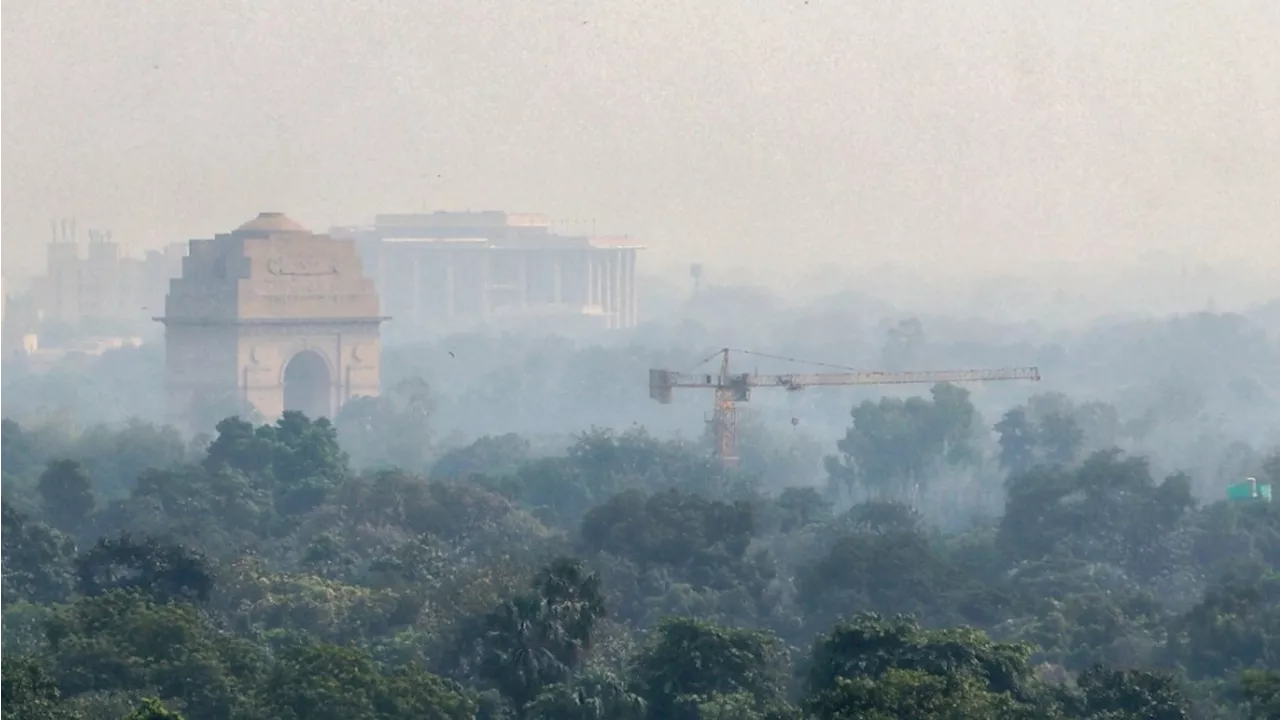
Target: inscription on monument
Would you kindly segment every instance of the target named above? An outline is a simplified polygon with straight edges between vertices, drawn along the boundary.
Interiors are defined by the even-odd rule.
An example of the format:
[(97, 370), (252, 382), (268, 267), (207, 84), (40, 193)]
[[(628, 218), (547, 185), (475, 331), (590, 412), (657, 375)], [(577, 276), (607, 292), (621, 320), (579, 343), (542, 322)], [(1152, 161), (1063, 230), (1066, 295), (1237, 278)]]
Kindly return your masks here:
[(309, 277), (340, 274), (336, 261), (330, 259), (322, 259), (302, 257), (290, 257), (278, 256), (269, 259), (267, 263), (267, 271), (275, 276), (292, 276)]

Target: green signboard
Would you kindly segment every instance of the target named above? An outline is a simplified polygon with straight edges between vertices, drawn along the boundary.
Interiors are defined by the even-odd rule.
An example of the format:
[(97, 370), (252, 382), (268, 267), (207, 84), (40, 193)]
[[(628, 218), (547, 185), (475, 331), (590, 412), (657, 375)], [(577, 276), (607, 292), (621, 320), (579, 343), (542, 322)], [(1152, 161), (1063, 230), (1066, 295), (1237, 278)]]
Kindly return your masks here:
[(1252, 499), (1254, 496), (1254, 486), (1250, 483), (1246, 482), (1228, 486), (1226, 490), (1227, 499), (1232, 500), (1237, 500)]
[(1258, 483), (1254, 480), (1250, 481), (1231, 485), (1226, 488), (1226, 495), (1228, 500), (1245, 500), (1260, 499), (1270, 503), (1272, 496), (1272, 484), (1266, 484)]

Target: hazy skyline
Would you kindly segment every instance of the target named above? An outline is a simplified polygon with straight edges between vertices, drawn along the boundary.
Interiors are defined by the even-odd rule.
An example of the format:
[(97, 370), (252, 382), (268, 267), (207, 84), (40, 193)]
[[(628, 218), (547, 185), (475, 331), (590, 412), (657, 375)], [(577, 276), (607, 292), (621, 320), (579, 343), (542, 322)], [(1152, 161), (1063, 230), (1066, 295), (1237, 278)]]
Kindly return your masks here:
[(790, 283), (824, 262), (851, 273), (884, 263), (915, 269), (925, 278), (946, 274), (1043, 276), (1060, 259), (1115, 268), (1152, 253), (1238, 271), (1251, 284), (1280, 271), (1280, 3), (1271, 2), (1036, 2), (1005, 0), (957, 4), (913, 2), (540, 2), (191, 2), (121, 5), (57, 0), (3, 7), (3, 247), (6, 276), (39, 270), (52, 217), (75, 216), (81, 228), (106, 227), (135, 250), (227, 230), (262, 210), (282, 210), (316, 230), (369, 221), (378, 212), (471, 208), (543, 213), (642, 238), (650, 267), (695, 260), (718, 264), (745, 282)]

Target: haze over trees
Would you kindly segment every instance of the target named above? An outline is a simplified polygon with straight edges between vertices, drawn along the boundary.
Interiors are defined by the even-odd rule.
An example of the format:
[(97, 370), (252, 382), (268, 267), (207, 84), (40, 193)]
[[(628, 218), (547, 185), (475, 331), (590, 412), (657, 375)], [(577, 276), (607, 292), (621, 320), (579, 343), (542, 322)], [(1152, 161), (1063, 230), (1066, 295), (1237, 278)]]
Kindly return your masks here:
[[(0, 720), (792, 720), (1127, 719), (1280, 720), (1280, 505), (1239, 491), (1280, 481), (1280, 2), (695, 2), (321, 3), (69, 2), (12, 2), (4, 8), (4, 301), (0, 474)], [(381, 358), (381, 393), (351, 400), (332, 418), (258, 412), (237, 390), (195, 394), (191, 433), (164, 426), (164, 286), (182, 263), (173, 242), (222, 230), (267, 202), (316, 231), (421, 209), (483, 207), (544, 215), (558, 234), (639, 239), (639, 328), (559, 337), (509, 304), (541, 295), (568, 301), (574, 273), (486, 272), (489, 329), (442, 336), (425, 295), (381, 286), (382, 347), (359, 362)], [(729, 470), (712, 457), (709, 392), (677, 390), (670, 406), (648, 398), (648, 369), (692, 370), (728, 346), (738, 371), (891, 370), (1039, 366), (1043, 382), (760, 390), (740, 406), (739, 466)], [(444, 290), (430, 272), (370, 272), (364, 275)], [(94, 262), (69, 262), (78, 226), (90, 230)], [(211, 262), (207, 269), (233, 283), (243, 264)], [(473, 273), (461, 264), (442, 284), (464, 287)], [(385, 270), (410, 270), (380, 252)]]
[[(781, 310), (752, 325), (699, 314), (695, 303), (685, 320), (598, 344), (563, 338), (469, 335), (386, 349), (389, 379), (383, 397), (354, 400), (335, 419), (222, 417), (194, 438), (155, 424), (147, 393), (127, 393), (147, 347), (43, 377), (6, 365), (3, 435), (3, 710), (5, 718), (507, 718), (515, 720), (767, 718), (1271, 718), (1280, 710), (1280, 505), (1225, 500), (1224, 485), (1249, 477), (1280, 485), (1280, 349), (1255, 321), (1230, 314), (1160, 318), (1065, 333), (935, 318), (879, 316), (857, 305)], [(667, 407), (648, 401), (647, 368), (687, 369), (705, 356), (704, 337), (725, 335), (728, 343), (851, 365), (921, 367), (1041, 364), (1040, 386), (921, 386), (754, 394), (742, 422), (740, 468), (727, 470), (714, 460), (701, 421), (711, 398), (692, 391)], [(823, 332), (835, 311), (850, 331), (840, 339)]]

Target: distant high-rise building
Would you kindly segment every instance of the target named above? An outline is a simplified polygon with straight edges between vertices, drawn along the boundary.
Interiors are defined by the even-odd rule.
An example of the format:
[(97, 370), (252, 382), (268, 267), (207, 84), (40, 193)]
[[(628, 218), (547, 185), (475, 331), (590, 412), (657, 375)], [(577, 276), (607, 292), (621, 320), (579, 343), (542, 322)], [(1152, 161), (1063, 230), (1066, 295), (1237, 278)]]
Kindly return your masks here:
[(395, 319), (389, 332), (458, 330), (482, 325), (531, 326), (547, 329), (586, 327), (612, 329), (633, 327), (637, 324), (636, 257), (643, 246), (626, 237), (572, 236), (556, 234), (545, 216), (490, 211), (378, 215), (373, 226), (332, 228), (330, 236), (356, 239), (366, 267), (378, 286), (385, 310)]
[(144, 324), (161, 310), (170, 279), (180, 275), (186, 244), (173, 243), (158, 251), (149, 251), (142, 259), (123, 254), (121, 245), (108, 239), (105, 234), (98, 234), (85, 247), (72, 236), (65, 236), (47, 245), (47, 268), (44, 276), (35, 280), (31, 299), (36, 316), (43, 322), (52, 321), (91, 333), (98, 332), (102, 325)]

